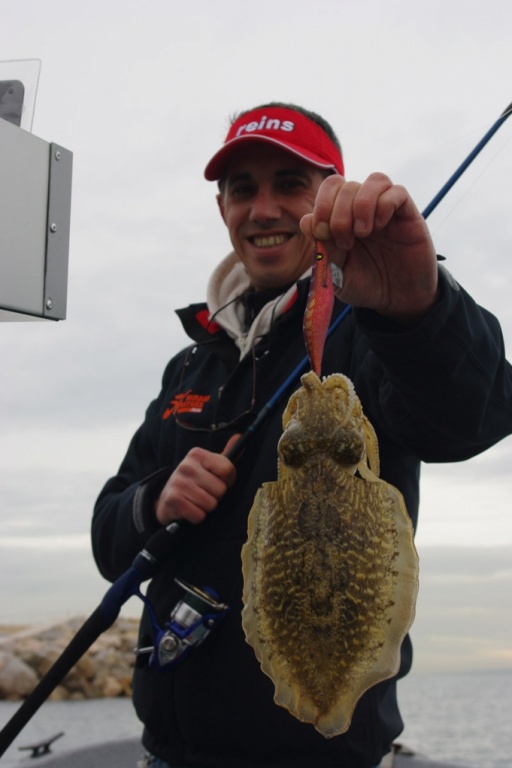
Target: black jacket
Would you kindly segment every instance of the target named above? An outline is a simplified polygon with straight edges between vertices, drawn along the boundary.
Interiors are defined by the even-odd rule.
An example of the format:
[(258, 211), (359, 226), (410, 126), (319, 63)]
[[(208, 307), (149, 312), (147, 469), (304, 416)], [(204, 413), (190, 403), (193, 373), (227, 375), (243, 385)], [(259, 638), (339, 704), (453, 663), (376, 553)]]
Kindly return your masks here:
[[(183, 664), (174, 669), (136, 668), (134, 679), (134, 702), (145, 728), (144, 743), (150, 751), (177, 766), (307, 768), (367, 768), (379, 762), (403, 727), (396, 700), (396, 680), (383, 682), (366, 693), (358, 703), (349, 732), (329, 741), (273, 703), (273, 685), (261, 670), (243, 635), (240, 622), (242, 585), (240, 551), (247, 534), (247, 516), (259, 486), (277, 477), (277, 446), (287, 394), (252, 438), (237, 465), (237, 480), (218, 507), (200, 526), (184, 526), (173, 558), (162, 567), (149, 586), (148, 595), (163, 626), (181, 593), (173, 582), (175, 576), (196, 585), (211, 585), (231, 607), (230, 615)], [(512, 432), (512, 378), (497, 320), (476, 304), (442, 269), (440, 301), (416, 328), (407, 329), (365, 310), (356, 310), (343, 321), (325, 345), (323, 375), (338, 371), (349, 376), (380, 441), (381, 477), (401, 490), (414, 525), (417, 521), (420, 462), (460, 461), (478, 454)], [(152, 504), (170, 473), (194, 444), (220, 452), (231, 435), (244, 429), (305, 355), (302, 325), (308, 282), (299, 281), (296, 301), (278, 318), (269, 334), (240, 363), (235, 345), (215, 323), (208, 325), (205, 305), (195, 305), (178, 313), (195, 344), (174, 357), (165, 370), (161, 394), (150, 404), (144, 422), (134, 436), (117, 475), (107, 482), (96, 504), (93, 522), (93, 548), (99, 570), (112, 581), (127, 569), (157, 525)], [(399, 678), (409, 671), (412, 653), (409, 638), (404, 640)], [(147, 642), (151, 630), (145, 613), (140, 634)], [(199, 432), (197, 428), (224, 424), (228, 426)], [(335, 314), (344, 307), (337, 301)]]

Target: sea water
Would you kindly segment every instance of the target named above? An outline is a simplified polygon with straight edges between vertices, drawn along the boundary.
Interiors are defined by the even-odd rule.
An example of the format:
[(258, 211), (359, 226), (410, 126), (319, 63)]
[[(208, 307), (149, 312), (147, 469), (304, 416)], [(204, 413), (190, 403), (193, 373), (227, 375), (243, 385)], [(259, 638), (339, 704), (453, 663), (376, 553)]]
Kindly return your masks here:
[[(64, 735), (55, 741), (51, 748), (52, 754), (57, 755), (69, 750), (97, 744), (103, 742), (137, 738), (141, 736), (142, 727), (135, 714), (131, 700), (124, 698), (100, 699), (80, 701), (49, 701), (43, 704), (0, 759), (0, 768), (36, 768), (39, 760), (31, 758), (29, 751), (19, 751), (22, 747), (43, 742), (63, 731)], [(0, 702), (0, 724), (2, 728), (20, 707), (20, 702)], [(141, 746), (140, 757), (144, 753)], [(135, 768), (135, 764), (127, 767)]]
[[(447, 761), (477, 768), (512, 768), (512, 671), (505, 672), (445, 674), (413, 674), (400, 683), (399, 692), (400, 705), (406, 728), (399, 741), (434, 760)], [(44, 740), (62, 731), (64, 735), (55, 742), (52, 750), (55, 755), (71, 749), (107, 741), (128, 738), (139, 738), (142, 728), (134, 713), (130, 699), (103, 699), (76, 702), (47, 702), (41, 707), (14, 742), (1, 760), (2, 768), (37, 766), (37, 762), (30, 758), (28, 752), (19, 751), (19, 747)], [(0, 702), (0, 728), (8, 721), (20, 705), (14, 702)]]
[(479, 768), (512, 768), (512, 670), (504, 671), (461, 673), (412, 674), (399, 683), (399, 702), (406, 729), (398, 740), (433, 759), (460, 763)]

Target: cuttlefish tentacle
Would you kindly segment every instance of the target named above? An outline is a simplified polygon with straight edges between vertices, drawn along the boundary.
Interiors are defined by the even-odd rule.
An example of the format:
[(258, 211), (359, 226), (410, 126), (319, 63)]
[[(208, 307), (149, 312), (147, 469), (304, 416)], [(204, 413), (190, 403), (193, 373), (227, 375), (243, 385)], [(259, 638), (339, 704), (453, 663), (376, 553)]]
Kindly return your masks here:
[(324, 348), (334, 303), (334, 290), (328, 254), (323, 242), (316, 240), (310, 286), (303, 324), (304, 339), (312, 370), (319, 376), (321, 375), (321, 368)]

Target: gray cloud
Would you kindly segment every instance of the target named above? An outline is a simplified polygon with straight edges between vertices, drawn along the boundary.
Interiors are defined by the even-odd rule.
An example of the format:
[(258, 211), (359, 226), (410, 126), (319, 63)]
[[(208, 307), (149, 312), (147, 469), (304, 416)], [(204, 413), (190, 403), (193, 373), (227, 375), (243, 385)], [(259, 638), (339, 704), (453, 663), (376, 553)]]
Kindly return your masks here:
[(420, 547), (420, 588), (416, 619), (411, 632), (415, 649), (415, 668), (419, 671), (435, 669), (467, 670), (512, 667), (512, 612), (510, 608), (510, 596), (512, 588), (512, 546), (486, 548), (478, 547)]

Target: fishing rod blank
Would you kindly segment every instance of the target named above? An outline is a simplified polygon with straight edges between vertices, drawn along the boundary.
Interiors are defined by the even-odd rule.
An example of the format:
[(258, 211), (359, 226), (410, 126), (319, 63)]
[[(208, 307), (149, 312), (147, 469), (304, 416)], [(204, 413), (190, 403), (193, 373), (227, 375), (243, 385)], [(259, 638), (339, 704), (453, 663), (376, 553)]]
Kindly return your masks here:
[(493, 125), (457, 169), (425, 209), (422, 215), (427, 218), (468, 167), (509, 116), (512, 111), (512, 102), (503, 112)]

